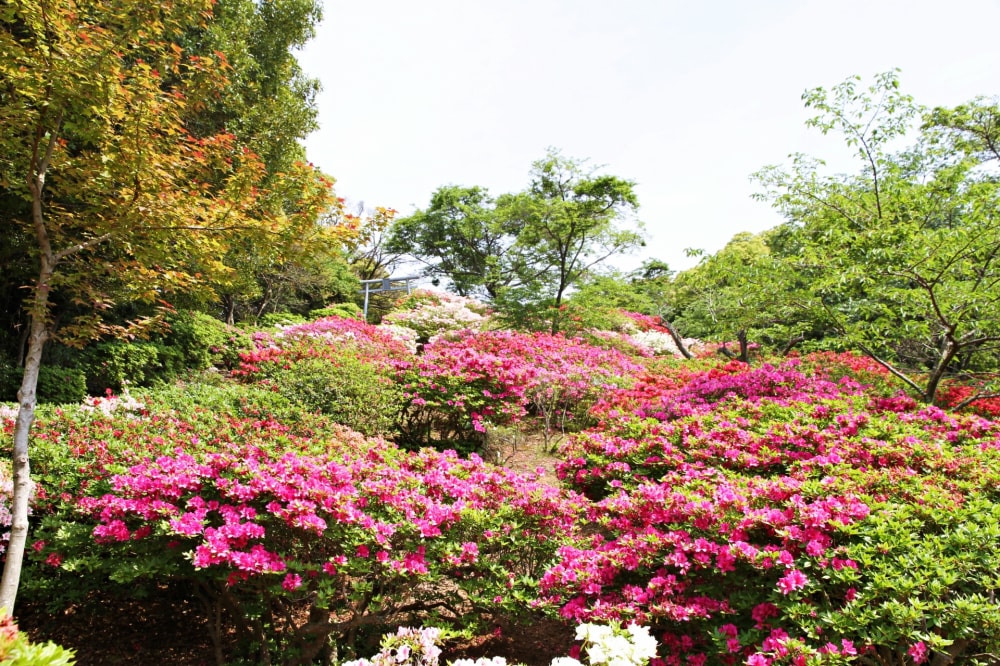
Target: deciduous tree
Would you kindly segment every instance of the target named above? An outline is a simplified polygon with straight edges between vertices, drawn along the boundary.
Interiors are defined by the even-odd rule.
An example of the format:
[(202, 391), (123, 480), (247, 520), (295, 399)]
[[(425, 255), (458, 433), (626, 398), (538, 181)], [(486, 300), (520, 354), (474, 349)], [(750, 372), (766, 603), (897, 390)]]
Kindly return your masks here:
[(523, 231), (518, 238), (519, 244), (533, 249), (536, 264), (547, 268), (536, 283), (552, 308), (551, 330), (556, 333), (560, 326), (558, 313), (568, 290), (586, 276), (589, 271), (611, 257), (628, 254), (643, 244), (640, 224), (632, 218), (639, 206), (632, 182), (610, 175), (599, 174), (579, 161), (563, 157), (559, 152), (550, 149), (546, 157), (534, 163), (531, 184), (527, 191), (518, 197), (518, 205), (512, 207), (523, 221)]
[[(220, 52), (203, 52), (180, 46), (184, 36), (213, 20), (211, 0), (177, 0), (160, 4), (133, 0), (81, 3), (71, 0), (14, 0), (0, 9), (0, 183), (6, 199), (26, 204), (4, 208), (8, 224), (23, 236), (36, 272), (25, 305), (30, 325), (13, 445), (14, 478), (13, 523), (0, 591), (0, 606), (13, 609), (28, 526), (27, 513), (30, 490), (28, 436), (34, 418), (36, 386), (45, 343), (57, 335), (66, 342), (94, 335), (128, 331), (101, 321), (101, 313), (122, 300), (163, 301), (176, 291), (194, 292), (229, 270), (220, 262), (234, 233), (269, 235), (317, 214), (330, 200), (329, 184), (303, 164), (262, 191), (263, 162), (230, 132), (192, 134), (189, 119), (225, 90), (226, 56)], [(293, 214), (274, 200), (298, 189), (291, 182), (297, 181), (302, 193)], [(74, 305), (79, 316), (69, 322), (59, 320), (66, 305)]]
[(397, 222), (391, 231), (390, 250), (408, 253), (426, 265), (426, 274), (446, 281), (460, 294), (484, 296), (509, 314), (543, 312), (553, 332), (559, 329), (559, 312), (568, 291), (598, 265), (612, 257), (628, 253), (642, 244), (641, 226), (633, 217), (639, 205), (632, 182), (584, 168), (584, 164), (550, 150), (546, 157), (534, 163), (529, 187), (521, 192), (493, 198), (485, 188), (448, 186), (440, 188), (433, 196), (429, 207)]
[(523, 231), (523, 220), (510, 215), (507, 207), (510, 197), (505, 195), (498, 201), (491, 196), (486, 188), (477, 187), (442, 186), (433, 194), (428, 207), (396, 222), (391, 228), (387, 247), (390, 252), (410, 255), (425, 266), (424, 273), (436, 280), (445, 280), (460, 296), (482, 296), (494, 301), (504, 289), (522, 284), (526, 277), (539, 272), (518, 237)]
[[(993, 359), (1000, 342), (1000, 180), (987, 162), (995, 158), (997, 106), (980, 100), (952, 110), (941, 109), (929, 114), (900, 91), (895, 71), (878, 76), (870, 87), (860, 87), (858, 78), (849, 79), (828, 91), (820, 87), (804, 94), (805, 105), (819, 112), (808, 124), (825, 133), (838, 133), (857, 156), (860, 169), (854, 174), (823, 175), (820, 162), (799, 155), (789, 170), (771, 167), (756, 174), (765, 189), (764, 198), (770, 200), (788, 219), (785, 232), (794, 236), (800, 255), (793, 260), (811, 278), (808, 287), (810, 306), (823, 311), (848, 346), (866, 352), (929, 403), (934, 401), (943, 376), (972, 359)], [(909, 147), (901, 147), (920, 118), (924, 124)]]

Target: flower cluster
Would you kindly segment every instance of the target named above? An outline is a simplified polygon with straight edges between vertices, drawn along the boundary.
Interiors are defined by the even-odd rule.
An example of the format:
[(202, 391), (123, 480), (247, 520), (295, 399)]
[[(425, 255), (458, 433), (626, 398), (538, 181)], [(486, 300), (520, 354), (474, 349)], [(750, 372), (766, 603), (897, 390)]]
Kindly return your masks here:
[[(589, 542), (564, 546), (541, 582), (542, 602), (558, 606), (565, 617), (579, 621), (633, 620), (656, 626), (667, 650), (666, 663), (699, 663), (726, 655), (761, 666), (777, 661), (846, 659), (869, 647), (865, 637), (885, 636), (888, 622), (901, 645), (919, 635), (918, 624), (894, 624), (891, 596), (909, 575), (878, 553), (909, 552), (913, 558), (924, 540), (901, 546), (906, 523), (939, 535), (937, 545), (927, 549), (949, 565), (927, 562), (905, 594), (930, 594), (935, 585), (952, 585), (958, 608), (976, 608), (977, 623), (992, 621), (993, 611), (978, 602), (982, 593), (968, 593), (947, 571), (962, 566), (978, 571), (994, 562), (993, 545), (980, 564), (954, 562), (943, 544), (957, 542), (959, 522), (983, 540), (1000, 507), (983, 497), (1000, 477), (1000, 424), (867, 393), (849, 373), (809, 371), (811, 360), (750, 369), (743, 364), (641, 377), (635, 387), (607, 396), (600, 406), (602, 424), (574, 437), (560, 449), (566, 461), (559, 466), (560, 477), (595, 500), (588, 517), (596, 529)], [(958, 636), (962, 629), (948, 620), (946, 631)], [(942, 618), (946, 604), (924, 616)], [(951, 512), (926, 507), (948, 505)]]
[[(641, 348), (649, 349), (653, 354), (679, 356), (680, 352), (672, 336), (668, 333), (652, 330), (648, 331), (638, 331), (629, 335), (633, 342)], [(684, 339), (685, 345), (689, 345), (698, 341), (692, 339)]]
[[(584, 623), (578, 626), (576, 632), (577, 640), (584, 641), (588, 662), (592, 666), (603, 664), (610, 666), (644, 666), (656, 655), (657, 641), (650, 636), (648, 628), (632, 624), (623, 630), (618, 624), (604, 625)], [(438, 644), (442, 632), (433, 627), (416, 629), (407, 627), (400, 627), (395, 634), (386, 634), (381, 641), (380, 652), (372, 657), (345, 662), (342, 666), (438, 666), (441, 651)], [(449, 662), (450, 666), (508, 666), (504, 657), (481, 657), (474, 660), (464, 658)], [(553, 660), (550, 666), (583, 666), (575, 657), (561, 657)]]
[[(956, 384), (948, 384), (941, 389), (940, 396), (940, 403), (949, 406), (955, 406), (983, 392), (979, 391), (975, 387)], [(970, 409), (983, 416), (994, 419), (1000, 418), (1000, 397), (991, 397), (974, 400), (968, 405)]]
[[(623, 629), (616, 624), (604, 625), (584, 623), (577, 627), (576, 638), (583, 641), (588, 661), (591, 665), (606, 664), (610, 666), (643, 666), (657, 655), (657, 641), (651, 636), (647, 627), (632, 623)], [(553, 661), (552, 666), (579, 666), (580, 662), (572, 658), (561, 658)]]
[(11, 616), (4, 611), (0, 615), (0, 663), (9, 664), (30, 664), (34, 666), (68, 666), (74, 663), (74, 653), (53, 643), (32, 643), (25, 634), (21, 632)]
[(504, 424), (520, 420), (529, 405), (550, 410), (594, 400), (609, 386), (620, 384), (642, 368), (623, 353), (590, 345), (580, 340), (559, 335), (518, 333), (511, 331), (488, 331), (479, 333), (466, 332), (453, 339), (439, 339), (426, 346), (422, 355), (416, 359), (397, 363), (398, 371), (407, 391), (412, 407), (455, 416), (457, 428), (468, 427), (483, 431), (487, 423)]
[(240, 354), (241, 362), (234, 375), (251, 375), (260, 371), (260, 364), (273, 363), (283, 364), (304, 358), (326, 358), (333, 351), (347, 347), (363, 360), (378, 364), (389, 364), (393, 358), (404, 358), (411, 354), (404, 342), (388, 331), (356, 319), (331, 316), (304, 323), (280, 327), (275, 336), (260, 332), (254, 336), (254, 350)]
[(145, 405), (133, 397), (126, 386), (121, 395), (115, 396), (109, 388), (105, 397), (88, 397), (80, 408), (84, 412), (93, 413), (98, 412), (107, 418), (119, 412), (128, 415), (137, 416), (145, 412)]
[[(142, 420), (107, 401), (48, 413), (36, 429), (32, 464), (40, 483), (32, 559), (64, 586), (76, 570), (118, 581), (196, 579), (272, 633), (252, 637), (277, 655), (283, 647), (318, 644), (377, 619), (395, 627), (417, 612), (462, 600), (456, 626), (484, 614), (543, 607), (577, 623), (591, 663), (663, 666), (839, 664), (867, 658), (914, 664), (1000, 652), (997, 570), (1000, 566), (1000, 424), (976, 414), (953, 414), (890, 389), (882, 366), (849, 354), (817, 354), (754, 367), (736, 362), (637, 357), (566, 336), (469, 330), (433, 340), (416, 357), (384, 330), (353, 320), (330, 318), (260, 337), (237, 374), (290, 394), (296, 391), (330, 397), (363, 376), (378, 390), (406, 390), (403, 421), (454, 444), (455, 435), (536, 415), (573, 414), (578, 428), (560, 447), (562, 490), (450, 451), (409, 451), (337, 426), (309, 411), (283, 422), (263, 411), (158, 412), (151, 400)], [(432, 630), (401, 630), (383, 644), (383, 654), (356, 664), (432, 663), (439, 658)], [(497, 666), (496, 659), (457, 662), (456, 666)], [(12, 428), (12, 410), (0, 412), (5, 432)], [(579, 652), (556, 663), (575, 666)], [(649, 332), (658, 324), (636, 319)], [(286, 620), (309, 617), (309, 626)]]
[(440, 334), (463, 330), (482, 330), (487, 325), (489, 318), (484, 305), (474, 300), (441, 292), (425, 290), (417, 290), (401, 303), (400, 308), (383, 317), (382, 324), (407, 328), (415, 332), (417, 338), (425, 342)]
[(417, 331), (407, 327), (383, 322), (378, 328), (388, 333), (398, 341), (402, 343), (410, 353), (415, 354), (419, 351), (419, 335)]
[(433, 627), (421, 628), (399, 627), (395, 634), (387, 634), (382, 639), (379, 653), (370, 658), (365, 658), (344, 662), (341, 666), (438, 666), (441, 650), (438, 646), (441, 631)]

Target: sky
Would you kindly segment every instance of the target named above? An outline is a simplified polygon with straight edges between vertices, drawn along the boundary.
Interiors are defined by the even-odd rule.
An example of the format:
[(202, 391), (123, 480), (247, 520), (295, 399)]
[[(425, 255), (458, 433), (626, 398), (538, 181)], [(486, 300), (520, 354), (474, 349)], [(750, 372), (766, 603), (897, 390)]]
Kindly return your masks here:
[(309, 160), (337, 179), (337, 193), (355, 205), (392, 207), (404, 216), (428, 205), (432, 192), (444, 185), (483, 186), (495, 195), (527, 188), (532, 161), (541, 159), (550, 147), (610, 174), (635, 182), (648, 241), (641, 253), (618, 264), (627, 270), (652, 257), (680, 270), (695, 264), (685, 248), (716, 252), (738, 231), (761, 232), (783, 221), (768, 204), (750, 198), (757, 189), (749, 175), (767, 165), (788, 163), (790, 153), (801, 152), (826, 159), (834, 171), (856, 171), (840, 141), (803, 126), (810, 113), (800, 102), (803, 91), (819, 86), (830, 88), (850, 76), (861, 75), (867, 84), (876, 73), (900, 68), (901, 89), (926, 106), (956, 105), (980, 95), (1000, 95), (1000, 41), (994, 38), (1000, 20), (1000, 0), (837, 0), (688, 1), (644, 0), (325, 0), (324, 19), (315, 38), (298, 55), (305, 73), (320, 80), (324, 89), (317, 99), (320, 129), (305, 141)]

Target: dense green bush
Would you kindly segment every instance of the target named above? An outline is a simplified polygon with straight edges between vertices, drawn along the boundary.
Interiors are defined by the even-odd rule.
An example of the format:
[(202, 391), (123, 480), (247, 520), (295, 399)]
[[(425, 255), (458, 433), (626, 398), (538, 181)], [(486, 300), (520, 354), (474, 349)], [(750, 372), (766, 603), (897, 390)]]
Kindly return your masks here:
[(130, 342), (119, 340), (108, 340), (90, 346), (83, 352), (83, 370), (86, 376), (86, 391), (93, 395), (102, 395), (109, 389), (117, 394), (125, 385), (146, 386), (167, 377), (163, 362), (166, 355), (162, 345), (151, 342)]
[(374, 365), (361, 360), (349, 350), (332, 358), (305, 358), (286, 364), (287, 367), (275, 368), (269, 376), (285, 397), (309, 409), (318, 410), (340, 423), (367, 435), (385, 435), (391, 433), (398, 422), (403, 403), (402, 389)]
[(191, 381), (180, 381), (136, 392), (136, 396), (144, 399), (156, 410), (173, 411), (190, 419), (199, 410), (216, 415), (228, 415), (236, 418), (265, 417), (280, 420), (294, 420), (303, 418), (302, 409), (282, 393), (262, 387), (238, 384), (227, 380), (220, 374), (203, 373)]
[[(83, 400), (87, 394), (86, 377), (83, 369), (50, 365), (41, 365), (39, 372), (39, 377), (36, 391), (38, 403), (64, 404), (77, 403)], [(9, 360), (0, 358), (0, 401), (16, 401), (24, 370)]]
[(363, 314), (361, 307), (354, 303), (336, 303), (324, 308), (313, 310), (309, 312), (309, 319), (316, 319), (333, 316), (345, 318), (350, 318), (361, 319)]
[(37, 393), (39, 402), (58, 404), (80, 403), (87, 395), (86, 377), (83, 370), (78, 368), (68, 368), (43, 365), (39, 370)]
[(238, 335), (238, 330), (207, 314), (195, 311), (180, 311), (170, 315), (167, 319), (169, 330), (162, 336), (164, 367), (170, 375), (180, 375), (189, 370), (202, 370), (222, 363), (224, 353), (233, 338)]
[(207, 314), (195, 311), (179, 311), (168, 316), (166, 330), (147, 341), (106, 340), (88, 346), (78, 358), (86, 378), (86, 389), (92, 395), (102, 395), (108, 390), (118, 393), (126, 386), (150, 386), (216, 366), (231, 366), (236, 363), (239, 351), (251, 345), (249, 334), (227, 325)]

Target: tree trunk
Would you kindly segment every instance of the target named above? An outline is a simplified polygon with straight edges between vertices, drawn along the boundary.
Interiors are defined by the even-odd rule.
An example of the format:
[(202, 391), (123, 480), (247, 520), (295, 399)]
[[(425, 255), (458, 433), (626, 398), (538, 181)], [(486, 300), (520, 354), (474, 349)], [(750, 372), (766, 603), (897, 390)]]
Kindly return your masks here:
[[(12, 454), (13, 472), (12, 522), (3, 573), (0, 579), (0, 606), (9, 614), (13, 614), (14, 604), (18, 589), (29, 525), (28, 516), (29, 502), (32, 489), (28, 451), (29, 434), (35, 415), (37, 381), (42, 358), (42, 353), (48, 334), (44, 316), (32, 316), (23, 378), (18, 395), (19, 408), (13, 436), (13, 450)], [(47, 290), (38, 290), (37, 301), (46, 301)]]
[(674, 342), (676, 346), (684, 358), (690, 360), (694, 358), (693, 355), (687, 347), (673, 325), (662, 318), (660, 318), (662, 324), (667, 330)]
[(937, 391), (941, 380), (947, 370), (949, 365), (960, 350), (960, 346), (954, 341), (953, 336), (949, 334), (944, 343), (941, 355), (933, 370), (929, 375), (924, 393), (924, 400), (929, 404), (935, 404)]
[(742, 329), (736, 333), (739, 344), (740, 352), (738, 360), (749, 365), (749, 348), (746, 329)]
[(33, 298), (29, 315), (31, 324), (21, 386), (18, 392), (19, 407), (13, 435), (12, 464), (13, 470), (13, 491), (11, 501), (12, 524), (0, 586), (0, 608), (12, 616), (19, 584), (25, 546), (29, 529), (28, 512), (32, 486), (28, 453), (29, 434), (34, 421), (38, 376), (42, 361), (42, 353), (49, 334), (49, 295), (56, 266), (62, 256), (78, 251), (90, 243), (102, 242), (98, 238), (79, 245), (58, 255), (53, 252), (43, 212), (43, 193), (46, 176), (58, 138), (58, 130), (61, 126), (63, 115), (61, 110), (52, 126), (47, 132), (41, 125), (37, 126), (30, 169), (27, 180), (32, 197), (32, 220), (39, 251), (39, 277), (32, 290)]
[(226, 323), (230, 326), (235, 326), (235, 321), (236, 299), (234, 295), (224, 295), (221, 299), (224, 311)]
[(562, 288), (560, 287), (554, 302), (552, 318), (550, 329), (550, 334), (555, 335), (560, 332), (561, 327), (562, 307)]

